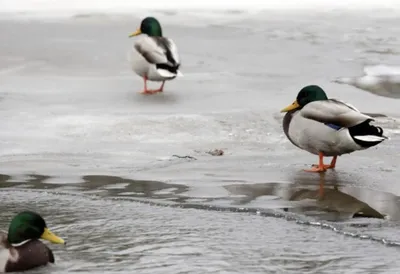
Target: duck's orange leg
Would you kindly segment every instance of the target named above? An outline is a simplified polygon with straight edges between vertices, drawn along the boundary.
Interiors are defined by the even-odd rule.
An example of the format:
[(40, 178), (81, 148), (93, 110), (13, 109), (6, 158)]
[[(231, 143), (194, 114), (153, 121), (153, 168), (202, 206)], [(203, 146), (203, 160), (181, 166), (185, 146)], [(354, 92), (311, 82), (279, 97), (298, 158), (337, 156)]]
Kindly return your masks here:
[(159, 89), (154, 90), (154, 92), (163, 92), (163, 88), (164, 88), (165, 81), (163, 81), (162, 84)]
[(337, 156), (334, 156), (332, 160), (331, 159), (331, 164), (326, 168), (330, 169), (334, 169), (336, 165)]
[[(334, 156), (329, 165), (326, 165), (324, 164), (325, 169), (334, 169), (336, 165), (336, 162), (337, 156)], [(311, 165), (314, 167), (318, 167), (320, 165), (313, 164), (315, 165)]]
[(323, 162), (323, 158), (324, 156), (322, 152), (320, 152), (319, 155), (319, 161), (318, 165), (313, 165), (311, 169), (305, 169), (305, 171), (310, 172), (325, 172), (327, 169), (324, 164)]
[(337, 156), (334, 156), (330, 164), (329, 165), (325, 165), (323, 162), (323, 158), (324, 156), (322, 152), (320, 152), (319, 155), (319, 164), (317, 165), (313, 164), (311, 169), (307, 169), (304, 171), (313, 172), (324, 172), (328, 169), (334, 169), (336, 165)]
[(153, 94), (157, 92), (158, 91), (147, 89), (147, 77), (145, 76), (143, 77), (144, 83), (144, 90), (140, 93), (147, 94)]

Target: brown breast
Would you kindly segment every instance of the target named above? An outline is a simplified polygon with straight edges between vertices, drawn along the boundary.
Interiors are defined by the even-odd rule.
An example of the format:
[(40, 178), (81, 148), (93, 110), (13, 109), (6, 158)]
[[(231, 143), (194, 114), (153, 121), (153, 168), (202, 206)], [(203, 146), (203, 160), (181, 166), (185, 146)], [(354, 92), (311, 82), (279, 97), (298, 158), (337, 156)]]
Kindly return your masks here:
[(36, 267), (43, 266), (50, 262), (50, 263), (54, 263), (54, 257), (52, 251), (44, 244), (38, 240), (32, 240), (20, 246), (14, 247), (10, 247), (10, 252), (17, 252), (18, 256), (16, 261), (8, 261), (5, 268), (5, 272), (12, 272), (23, 271), (31, 269)]
[(290, 138), (289, 133), (289, 129), (290, 123), (294, 115), (298, 110), (293, 110), (288, 112), (287, 112), (284, 117), (282, 122), (283, 126), (283, 129), (285, 134), (291, 143), (296, 146), (299, 147), (298, 145), (294, 143), (292, 139)]

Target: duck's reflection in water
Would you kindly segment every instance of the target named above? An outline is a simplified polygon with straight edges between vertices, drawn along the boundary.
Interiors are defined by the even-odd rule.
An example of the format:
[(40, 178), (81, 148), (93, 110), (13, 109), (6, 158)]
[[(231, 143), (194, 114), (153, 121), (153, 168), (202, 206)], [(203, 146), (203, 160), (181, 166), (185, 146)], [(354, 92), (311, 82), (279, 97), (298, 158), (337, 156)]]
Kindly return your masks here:
[[(380, 192), (378, 193), (386, 199), (380, 199), (379, 203), (375, 200), (366, 200), (360, 198), (367, 197), (375, 197), (368, 192), (373, 192), (377, 195), (377, 191), (367, 189), (351, 187), (351, 183), (345, 180), (341, 180), (335, 172), (315, 174), (301, 172), (293, 176), (290, 181), (281, 183), (275, 182), (259, 184), (235, 184), (224, 186), (232, 195), (236, 195), (236, 203), (242, 205), (248, 205), (253, 203), (262, 196), (274, 196), (279, 198), (288, 202), (284, 209), (286, 211), (316, 216), (326, 220), (335, 221), (359, 217), (376, 218), (383, 219), (388, 214), (393, 219), (399, 218), (398, 214), (400, 206), (398, 197), (390, 193)], [(384, 208), (386, 212), (382, 212)]]

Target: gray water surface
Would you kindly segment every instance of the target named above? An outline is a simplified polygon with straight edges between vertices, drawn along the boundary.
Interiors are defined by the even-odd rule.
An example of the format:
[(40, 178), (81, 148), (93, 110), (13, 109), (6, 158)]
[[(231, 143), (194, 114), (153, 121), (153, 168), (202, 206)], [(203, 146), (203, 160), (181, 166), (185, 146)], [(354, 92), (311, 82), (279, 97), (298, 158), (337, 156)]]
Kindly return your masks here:
[[(400, 62), (399, 54), (382, 54), (379, 47), (400, 47), (398, 15), (336, 12), (332, 13), (277, 14), (268, 12), (224, 22), (202, 21), (178, 22), (180, 14), (156, 13), (164, 28), (164, 33), (175, 40), (181, 53), (183, 78), (167, 83), (163, 94), (147, 96), (138, 93), (142, 88), (142, 80), (131, 72), (127, 60), (127, 53), (133, 42), (127, 37), (141, 22), (133, 16), (76, 16), (66, 20), (0, 20), (0, 161), (0, 227), (6, 228), (13, 215), (20, 210), (28, 209), (41, 212), (54, 232), (67, 239), (67, 247), (50, 245), (56, 255), (57, 264), (31, 273), (360, 273), (398, 273), (400, 237), (398, 146), (400, 141), (398, 100), (376, 96), (358, 89), (332, 82), (339, 76), (357, 74), (367, 64), (395, 64)], [(292, 102), (300, 89), (307, 84), (320, 84), (330, 96), (352, 103), (363, 112), (378, 113), (376, 121), (391, 139), (376, 147), (339, 158), (336, 171), (330, 171), (324, 176), (306, 173), (301, 170), (318, 161), (317, 157), (294, 147), (285, 137), (281, 128), (282, 114), (278, 111)], [(224, 156), (212, 156), (206, 152), (222, 148)]]

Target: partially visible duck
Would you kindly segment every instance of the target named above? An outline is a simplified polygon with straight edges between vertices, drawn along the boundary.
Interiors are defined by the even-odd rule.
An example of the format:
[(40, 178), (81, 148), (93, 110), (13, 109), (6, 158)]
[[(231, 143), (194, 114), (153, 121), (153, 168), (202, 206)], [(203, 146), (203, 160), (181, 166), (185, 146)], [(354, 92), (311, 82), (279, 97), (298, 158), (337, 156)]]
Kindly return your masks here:
[(30, 211), (26, 211), (18, 214), (13, 218), (9, 226), (8, 233), (0, 231), (0, 273), (24, 271), (55, 262), (52, 250), (39, 240), (41, 238), (56, 244), (65, 244), (65, 241), (54, 234), (48, 229), (45, 221), (39, 214)]

